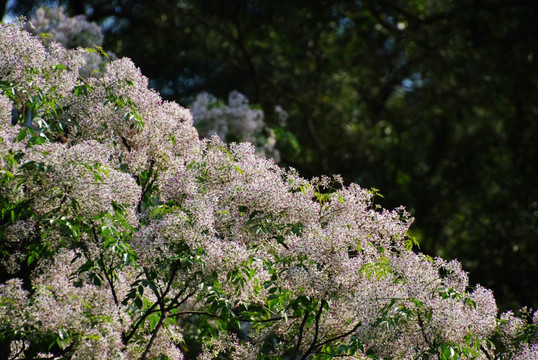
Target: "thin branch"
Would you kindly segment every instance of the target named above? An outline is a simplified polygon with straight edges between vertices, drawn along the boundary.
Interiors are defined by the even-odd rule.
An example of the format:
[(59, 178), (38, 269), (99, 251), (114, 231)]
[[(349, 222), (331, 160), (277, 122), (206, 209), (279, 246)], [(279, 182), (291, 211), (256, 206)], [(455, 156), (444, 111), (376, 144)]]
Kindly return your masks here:
[[(9, 359), (9, 360), (14, 359), (18, 359), (19, 357), (19, 355), (23, 354), (24, 351), (26, 347), (25, 345), (25, 341), (23, 338), (22, 341), (23, 346), (21, 346), (20, 350)], [(8, 341), (7, 347), (9, 350), (9, 343)], [(6, 353), (7, 356), (10, 353)]]
[[(168, 290), (177, 270), (174, 269), (169, 283), (166, 291), (163, 293), (164, 295), (162, 298), (157, 291), (153, 291), (157, 297), (157, 300), (149, 309), (144, 312), (142, 316), (140, 316), (128, 335), (123, 338), (124, 342), (124, 346), (126, 346), (130, 340), (134, 335), (138, 329), (143, 323), (148, 316), (159, 310), (154, 309), (159, 305), (160, 305), (161, 299), (165, 296)], [(175, 298), (179, 298), (183, 292), (187, 288), (183, 288)], [(149, 277), (145, 268), (144, 271), (147, 279)]]
[(362, 324), (362, 322), (360, 322), (356, 324), (352, 329), (345, 333), (335, 337), (329, 339), (316, 345), (315, 348), (318, 348), (331, 342), (344, 338), (348, 336), (358, 329)]
[[(153, 330), (150, 340), (147, 345), (145, 350), (141, 356), (141, 360), (147, 360), (147, 355), (153, 344), (162, 325), (167, 317), (167, 310), (165, 304), (166, 299), (165, 299), (171, 288), (178, 270), (177, 266), (173, 265), (171, 273), (165, 290), (159, 293), (159, 288), (151, 289), (157, 298), (156, 304), (158, 303), (161, 315), (157, 324)], [(147, 272), (144, 268), (144, 272), (147, 273)]]
[[(166, 288), (164, 292), (162, 293), (161, 298), (163, 300), (170, 290), (174, 279), (177, 273), (178, 269), (179, 268), (175, 265), (173, 265), (172, 271), (170, 275), (170, 279), (169, 280)], [(154, 292), (158, 297), (157, 293), (157, 290), (155, 290)]]
[(142, 316), (138, 318), (137, 322), (135, 324), (132, 328), (131, 332), (126, 336), (124, 338), (124, 349), (128, 343), (132, 337), (133, 337), (137, 330), (147, 317), (154, 312), (154, 308), (158, 305), (158, 302), (155, 302)]
[(484, 344), (480, 344), (480, 348), (482, 351), (486, 356), (489, 360), (493, 360), (493, 359), (487, 350), (483, 345)]
[(261, 320), (258, 319), (254, 320), (243, 318), (238, 318), (238, 321), (245, 322), (254, 322), (263, 323), (277, 321), (287, 319), (295, 319), (299, 317), (299, 316), (294, 317), (292, 316), (289, 316), (285, 317), (278, 317)]
[(167, 311), (169, 311), (176, 307), (178, 307), (182, 305), (185, 302), (192, 296), (196, 293), (197, 290), (195, 290), (190, 293), (182, 300), (179, 303), (175, 304), (179, 298), (184, 292), (187, 288), (188, 287), (184, 287), (171, 301), (169, 306), (164, 309)]
[(108, 284), (111, 290), (114, 302), (117, 307), (119, 303), (115, 289), (112, 279), (112, 278), (108, 273), (104, 263), (104, 257), (102, 252), (100, 252), (100, 261), (103, 268), (103, 271)]
[[(105, 266), (105, 262), (103, 253), (101, 250), (99, 253), (100, 258), (99, 259), (100, 264), (102, 268), (104, 275), (111, 290), (114, 302), (117, 307), (119, 303), (115, 289), (112, 279), (109, 275), (107, 271), (107, 267)], [(92, 232), (95, 242), (97, 243), (99, 242), (99, 238), (95, 228), (95, 226), (92, 221), (91, 225), (92, 231)]]
[(150, 165), (148, 171), (148, 177), (145, 184), (143, 185), (141, 194), (140, 199), (140, 200), (137, 205), (137, 211), (140, 213), (142, 210), (142, 202), (144, 197), (151, 188), (157, 179), (157, 175), (154, 175), (153, 172), (154, 160), (150, 160)]
[[(210, 317), (223, 320), (222, 319), (219, 315), (203, 311), (189, 310), (191, 311), (184, 311), (174, 314), (175, 316), (186, 315), (201, 315)], [(232, 325), (233, 330), (234, 330), (241, 334), (244, 338), (248, 339), (248, 341), (252, 342), (252, 337), (251, 337), (241, 329)]]
[(307, 311), (304, 316), (300, 326), (299, 333), (299, 338), (296, 345), (295, 349), (291, 358), (294, 359), (296, 358), (298, 353), (300, 349), (300, 344), (301, 346), (303, 336), (304, 328), (306, 324), (306, 322), (310, 314), (308, 311)]
[(160, 307), (161, 315), (159, 319), (159, 321), (153, 330), (152, 335), (149, 342), (148, 343), (145, 350), (141, 356), (140, 359), (142, 360), (146, 360), (149, 352), (151, 348), (164, 321), (167, 318), (166, 313), (164, 306), (164, 298), (160, 298), (158, 302)]
[(419, 311), (417, 315), (417, 317), (420, 329), (423, 337), (427, 345), (428, 344), (431, 348), (432, 346), (432, 345), (430, 341), (428, 339), (426, 335), (424, 327), (424, 323), (421, 316), (420, 311)]
[(215, 314), (203, 311), (190, 310), (188, 311), (182, 311), (175, 314), (173, 314), (178, 316), (183, 315), (202, 315), (211, 317), (219, 319), (221, 318), (220, 316)]
[(326, 304), (326, 300), (323, 300), (320, 305), (319, 309), (316, 314), (315, 321), (315, 330), (314, 337), (311, 344), (309, 348), (305, 353), (302, 358), (302, 360), (306, 360), (306, 359), (310, 353), (311, 354), (317, 346), (315, 345), (318, 339), (319, 333), (319, 323), (323, 309), (324, 305)]

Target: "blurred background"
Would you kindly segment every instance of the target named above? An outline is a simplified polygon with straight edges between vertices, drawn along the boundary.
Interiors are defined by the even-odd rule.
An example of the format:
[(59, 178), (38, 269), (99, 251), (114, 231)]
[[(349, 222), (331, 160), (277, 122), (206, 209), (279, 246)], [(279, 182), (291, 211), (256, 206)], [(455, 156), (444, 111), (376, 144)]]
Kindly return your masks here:
[[(375, 187), (385, 196), (378, 201), (388, 209), (404, 204), (416, 219), (410, 232), (420, 241), (420, 251), (449, 259), (458, 258), (470, 274), (470, 281), (493, 289), (501, 310), (538, 306), (538, 47), (538, 2), (530, 0), (367, 0), (360, 1), (264, 0), (113, 0), (0, 1), (1, 14), (5, 21), (24, 14), (30, 20), (39, 6), (63, 6), (66, 17), (85, 15), (85, 21), (98, 23), (104, 37), (95, 37), (106, 50), (132, 59), (163, 97), (197, 109), (199, 129), (209, 129), (231, 141), (248, 139), (283, 166), (295, 167), (304, 177), (336, 173), (367, 188)], [(229, 116), (230, 122), (207, 124), (214, 108)], [(234, 114), (241, 113), (250, 130), (238, 126)]]

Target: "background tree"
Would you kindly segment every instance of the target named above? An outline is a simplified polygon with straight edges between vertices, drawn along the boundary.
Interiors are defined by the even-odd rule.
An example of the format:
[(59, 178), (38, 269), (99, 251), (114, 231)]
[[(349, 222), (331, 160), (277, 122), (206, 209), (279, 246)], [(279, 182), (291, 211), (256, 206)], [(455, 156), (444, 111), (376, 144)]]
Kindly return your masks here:
[[(530, 275), (538, 272), (538, 253), (534, 249), (538, 237), (537, 136), (536, 105), (538, 69), (535, 65), (538, 4), (520, 0), (478, 1), (450, 0), (336, 1), (183, 1), (95, 0), (86, 2), (64, 1), (71, 14), (84, 13), (105, 27), (105, 47), (132, 58), (164, 96), (188, 105), (202, 89), (225, 99), (230, 91), (238, 90), (263, 108), (266, 120), (276, 129), (283, 164), (292, 165), (305, 176), (322, 173), (342, 173), (346, 182), (354, 181), (366, 187), (377, 187), (386, 196), (385, 207), (404, 203), (417, 218), (412, 230), (425, 252), (459, 258), (472, 275), (471, 280), (494, 288), (501, 307), (537, 306), (538, 292)], [(279, 131), (274, 108), (278, 103), (289, 113), (287, 127)], [(40, 2), (15, 2), (12, 12), (29, 14)]]

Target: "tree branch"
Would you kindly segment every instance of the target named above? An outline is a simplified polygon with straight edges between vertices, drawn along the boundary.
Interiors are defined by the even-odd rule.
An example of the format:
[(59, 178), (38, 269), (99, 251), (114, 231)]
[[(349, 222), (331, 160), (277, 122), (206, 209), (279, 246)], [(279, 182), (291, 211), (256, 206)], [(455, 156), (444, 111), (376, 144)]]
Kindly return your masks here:
[[(158, 306), (168, 291), (170, 287), (170, 285), (177, 270), (175, 268), (172, 273), (171, 277), (166, 290), (161, 298), (161, 296), (156, 289), (154, 293), (157, 297), (157, 301), (145, 312), (140, 316), (134, 326), (132, 327), (130, 332), (127, 336), (123, 337), (125, 347), (148, 316), (157, 311), (154, 309)], [(178, 299), (186, 289), (186, 286), (176, 295), (175, 299)], [(144, 268), (144, 273), (148, 279), (147, 272)], [(171, 308), (167, 309), (165, 307), (165, 312)], [(164, 317), (164, 311), (163, 314)]]
[(317, 341), (319, 334), (319, 323), (323, 309), (324, 305), (326, 304), (326, 300), (322, 300), (319, 309), (316, 314), (315, 321), (315, 330), (314, 337), (310, 346), (301, 359), (306, 360), (309, 354), (313, 352), (316, 347), (315, 344)]
[[(111, 291), (115, 305), (118, 307), (119, 303), (115, 289), (112, 279), (109, 275), (107, 271), (107, 267), (106, 267), (103, 253), (102, 249), (100, 249), (99, 254), (99, 262), (101, 266), (103, 272)], [(92, 231), (92, 232), (94, 239), (97, 245), (99, 242), (99, 238), (95, 228), (95, 226), (92, 221), (91, 225)]]
[(299, 352), (302, 341), (304, 329), (307, 320), (310, 314), (308, 311), (307, 311), (304, 316), (300, 326), (299, 333), (299, 337), (294, 351), (292, 357), (291, 355), (291, 359), (295, 359), (297, 356)]
[(314, 346), (316, 347), (313, 348), (318, 348), (323, 346), (331, 342), (344, 338), (348, 336), (358, 329), (362, 324), (362, 322), (359, 322), (350, 330), (345, 333), (329, 339)]
[(148, 343), (145, 350), (141, 356), (140, 359), (142, 360), (146, 360), (153, 343), (154, 342), (161, 327), (167, 317), (166, 315), (166, 311), (164, 305), (164, 297), (158, 300), (159, 306), (161, 313), (161, 315), (157, 324), (153, 330), (152, 335), (149, 342)]
[(487, 350), (483, 345), (484, 344), (480, 344), (480, 348), (482, 351), (486, 356), (489, 360), (493, 360), (493, 359)]
[(157, 176), (153, 174), (153, 172), (154, 160), (150, 160), (150, 165), (148, 171), (148, 178), (146, 179), (146, 183), (142, 185), (142, 190), (140, 198), (140, 200), (137, 205), (137, 212), (141, 214), (142, 208), (142, 204), (144, 196), (146, 195), (153, 185), (157, 179)]

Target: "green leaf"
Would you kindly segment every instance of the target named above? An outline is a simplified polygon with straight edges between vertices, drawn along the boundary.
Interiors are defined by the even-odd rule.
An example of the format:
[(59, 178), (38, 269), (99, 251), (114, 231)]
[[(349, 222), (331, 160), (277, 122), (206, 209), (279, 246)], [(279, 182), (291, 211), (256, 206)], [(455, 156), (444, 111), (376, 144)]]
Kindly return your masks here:
[(242, 175), (244, 175), (244, 171), (238, 166), (235, 164), (233, 164), (233, 167)]
[(449, 345), (442, 345), (441, 348), (442, 353), (441, 354), (441, 360), (451, 360), (456, 359), (455, 354), (456, 356), (456, 353), (453, 347)]
[(27, 265), (29, 266), (35, 261), (36, 257), (35, 258), (34, 253), (30, 253), (32, 254), (29, 254), (27, 261)]
[(153, 331), (155, 327), (160, 319), (160, 317), (158, 313), (154, 313), (156, 314), (153, 314), (149, 317), (150, 331)]
[(143, 302), (141, 298), (137, 297), (134, 301), (135, 306), (140, 309), (143, 307)]
[(17, 142), (19, 142), (23, 140), (27, 137), (28, 133), (29, 130), (27, 128), (23, 128), (19, 133), (16, 139)]
[(103, 47), (102, 47), (98, 45), (94, 45), (96, 51), (101, 55), (107, 57), (105, 58), (109, 58), (108, 54), (104, 51)]
[(75, 96), (87, 95), (88, 94), (88, 90), (91, 89), (89, 85), (83, 84), (82, 85), (78, 85), (74, 87), (73, 91)]

